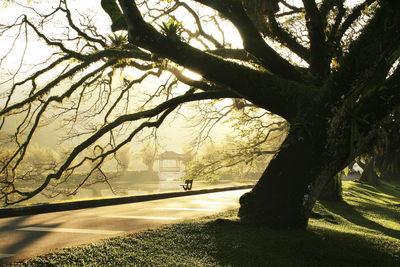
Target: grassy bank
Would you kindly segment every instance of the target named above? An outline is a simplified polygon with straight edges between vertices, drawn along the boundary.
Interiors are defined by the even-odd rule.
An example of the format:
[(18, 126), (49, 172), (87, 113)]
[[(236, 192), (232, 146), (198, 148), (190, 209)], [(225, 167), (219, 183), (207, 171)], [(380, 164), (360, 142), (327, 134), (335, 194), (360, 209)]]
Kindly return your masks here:
[(209, 217), (175, 224), (133, 235), (110, 239), (101, 244), (70, 248), (54, 253), (35, 258), (18, 265), (27, 266), (168, 266), (400, 266), (400, 187), (386, 183), (376, 188), (353, 182), (344, 182), (344, 195), (345, 201), (341, 203), (325, 202), (318, 203), (314, 211), (320, 215), (310, 221), (307, 231), (270, 230), (265, 228), (244, 226), (238, 223), (235, 210)]

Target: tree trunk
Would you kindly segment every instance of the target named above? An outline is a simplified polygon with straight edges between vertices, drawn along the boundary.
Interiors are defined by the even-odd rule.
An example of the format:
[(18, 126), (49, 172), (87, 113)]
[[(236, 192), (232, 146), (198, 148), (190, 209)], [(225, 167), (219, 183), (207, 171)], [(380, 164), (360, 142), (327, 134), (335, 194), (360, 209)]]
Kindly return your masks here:
[[(330, 120), (324, 120), (328, 117), (322, 110), (308, 116), (310, 122), (307, 127), (290, 123), (295, 130), (290, 129), (288, 136), (283, 143), (279, 152), (274, 159), (270, 162), (269, 166), (253, 189), (241, 197), (240, 202), (239, 216), (242, 222), (267, 226), (274, 228), (306, 228), (314, 206), (324, 187), (338, 172), (350, 163), (349, 159), (351, 158), (349, 140), (350, 133), (348, 109), (346, 105)], [(337, 178), (335, 188), (340, 192), (340, 182)]]
[[(381, 175), (381, 179), (384, 180), (394, 182), (400, 182), (400, 172), (398, 168), (398, 167), (394, 169), (387, 169), (383, 171)], [(400, 165), (396, 165), (399, 166), (400, 166)]]
[(341, 175), (340, 173), (336, 175), (331, 179), (329, 179), (327, 183), (324, 187), (319, 196), (320, 201), (321, 200), (334, 201), (341, 201), (343, 200), (342, 193), (342, 180)]
[(294, 134), (289, 133), (278, 154), (271, 162), (252, 191), (245, 194), (240, 198), (240, 203), (239, 216), (242, 222), (259, 225), (269, 226), (275, 228), (306, 228), (309, 216), (309, 211), (305, 204), (310, 190), (311, 184), (315, 177), (315, 167), (319, 162), (319, 157), (314, 152), (312, 140), (306, 140), (297, 138)]
[(374, 159), (371, 159), (366, 165), (364, 169), (363, 173), (360, 178), (359, 181), (362, 183), (374, 186), (379, 185), (380, 183), (379, 177), (377, 175), (374, 169), (375, 161)]
[(399, 152), (395, 151), (397, 152), (388, 154), (390, 155), (385, 154), (380, 158), (382, 158), (377, 167), (381, 173), (380, 178), (381, 180), (392, 181), (400, 181), (400, 157)]
[[(380, 178), (383, 180), (394, 181), (400, 181), (400, 148), (399, 150), (400, 142), (400, 127), (398, 121), (396, 125), (392, 125), (393, 129), (385, 129), (382, 135), (383, 147), (383, 151), (377, 156), (376, 165), (377, 169), (381, 172)], [(395, 114), (398, 116), (400, 114)]]

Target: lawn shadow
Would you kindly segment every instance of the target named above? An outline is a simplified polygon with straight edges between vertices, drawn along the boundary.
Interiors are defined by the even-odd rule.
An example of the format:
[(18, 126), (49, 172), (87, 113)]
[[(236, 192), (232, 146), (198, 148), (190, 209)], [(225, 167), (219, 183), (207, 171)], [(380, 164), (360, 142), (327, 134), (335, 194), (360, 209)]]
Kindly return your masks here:
[(372, 266), (400, 266), (400, 260), (392, 248), (381, 247), (373, 240), (360, 235), (343, 232), (333, 227), (328, 223), (317, 226), (311, 225), (305, 230), (275, 230), (264, 227), (247, 225), (239, 222), (236, 215), (238, 210), (233, 210), (222, 214), (203, 218), (199, 218), (155, 229), (152, 229), (129, 236), (113, 238), (102, 244), (66, 249), (31, 260), (27, 266), (42, 266), (46, 263), (69, 266), (83, 266), (82, 262), (91, 266), (257, 266)]
[[(378, 231), (388, 236), (398, 239), (400, 239), (400, 231), (385, 227), (385, 226), (364, 216), (353, 206), (344, 201), (339, 203), (340, 202), (320, 201), (321, 205), (329, 211), (342, 217), (352, 223), (359, 226)], [(368, 206), (375, 209), (374, 212), (382, 216), (381, 218), (397, 219), (399, 213), (388, 208), (387, 209), (379, 207), (375, 205), (369, 205), (362, 203), (364, 209), (368, 211)]]
[[(214, 256), (219, 266), (337, 266), (370, 266), (382, 263), (389, 262), (389, 264), (398, 263), (398, 259), (388, 258), (387, 254), (373, 246), (367, 241), (355, 236), (351, 236), (345, 233), (333, 231), (320, 231), (320, 229), (296, 230), (274, 230), (269, 228), (243, 225), (237, 221), (232, 222), (215, 220), (205, 224), (213, 234), (215, 251)], [(365, 257), (371, 253), (375, 254), (373, 258)]]
[(383, 183), (377, 186), (373, 186), (359, 183), (356, 185), (352, 185), (347, 188), (348, 194), (352, 192), (357, 193), (357, 197), (361, 195), (366, 199), (370, 200), (371, 202), (371, 198), (374, 199), (379, 199), (384, 202), (388, 204), (395, 202), (396, 202), (400, 203), (400, 191), (399, 191), (395, 189), (391, 186), (385, 183)]

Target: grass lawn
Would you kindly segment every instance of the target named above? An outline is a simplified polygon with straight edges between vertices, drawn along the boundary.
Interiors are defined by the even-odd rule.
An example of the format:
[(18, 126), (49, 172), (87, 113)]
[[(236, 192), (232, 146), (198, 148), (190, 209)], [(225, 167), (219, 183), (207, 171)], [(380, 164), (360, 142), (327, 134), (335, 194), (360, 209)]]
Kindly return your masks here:
[(157, 229), (107, 240), (103, 243), (65, 249), (60, 251), (31, 259), (14, 265), (31, 266), (400, 266), (400, 186), (385, 183), (376, 188), (354, 182), (344, 182), (344, 202), (339, 203), (329, 202), (319, 202), (314, 210), (321, 215), (319, 219), (311, 219), (307, 230), (273, 230), (261, 227), (242, 226), (238, 221), (235, 210), (208, 217), (170, 225)]

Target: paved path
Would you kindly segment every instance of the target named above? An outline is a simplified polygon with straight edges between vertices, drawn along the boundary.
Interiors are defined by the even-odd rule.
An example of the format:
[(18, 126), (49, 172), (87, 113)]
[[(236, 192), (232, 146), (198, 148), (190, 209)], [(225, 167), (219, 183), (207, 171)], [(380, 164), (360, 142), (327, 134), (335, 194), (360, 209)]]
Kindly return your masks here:
[(136, 232), (185, 219), (209, 215), (239, 206), (237, 199), (249, 189), (181, 197), (127, 204), (78, 210), (49, 213), (0, 219), (0, 264), (30, 257), (46, 253), (56, 249), (77, 245), (98, 242), (108, 237)]

